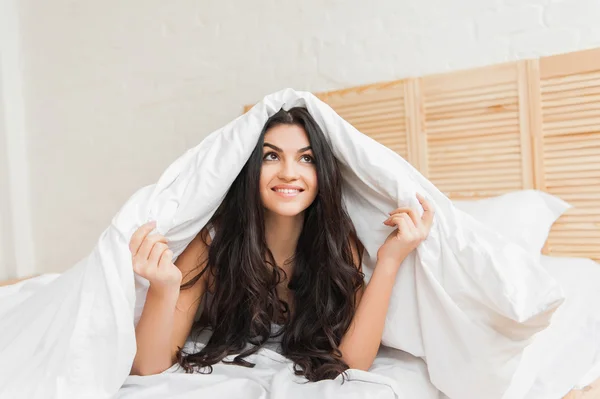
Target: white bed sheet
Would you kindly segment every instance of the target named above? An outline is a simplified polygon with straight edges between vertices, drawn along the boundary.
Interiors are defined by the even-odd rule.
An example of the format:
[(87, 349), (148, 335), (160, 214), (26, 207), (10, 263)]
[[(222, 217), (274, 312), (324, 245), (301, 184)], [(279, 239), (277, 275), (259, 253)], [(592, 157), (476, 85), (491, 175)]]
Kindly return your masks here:
[[(175, 367), (160, 375), (148, 377), (129, 377), (119, 393), (118, 399), (147, 399), (160, 398), (166, 395), (179, 398), (206, 397), (235, 398), (294, 398), (305, 399), (309, 397), (330, 398), (394, 398), (447, 399), (447, 395), (442, 394), (430, 383), (423, 360), (396, 349), (382, 347), (369, 373), (354, 370), (350, 370), (351, 381), (341, 386), (339, 379), (310, 384), (302, 384), (300, 379), (294, 376), (287, 361), (276, 352), (267, 349), (251, 359), (260, 363), (254, 370), (228, 365), (217, 365), (212, 375), (190, 375), (175, 371)], [(523, 398), (530, 399), (560, 399), (572, 389), (587, 385), (600, 376), (600, 265), (592, 260), (580, 258), (565, 258), (542, 256), (542, 265), (563, 285), (567, 299), (555, 314), (550, 327), (538, 335), (531, 346), (525, 350), (523, 368), (538, 367), (539, 371), (535, 380), (530, 382), (531, 389), (524, 396), (510, 391), (506, 392), (505, 399)], [(516, 378), (532, 375), (528, 372), (518, 373)]]
[(304, 378), (295, 376), (292, 370), (292, 363), (272, 349), (264, 349), (247, 358), (257, 365), (253, 368), (249, 368), (219, 363), (215, 365), (212, 374), (186, 374), (175, 366), (163, 373), (152, 376), (129, 376), (120, 390), (116, 398), (120, 399), (201, 398), (263, 399), (270, 398), (300, 399), (319, 398), (420, 399), (438, 399), (441, 395), (429, 380), (425, 364), (422, 360), (397, 349), (382, 347), (370, 371), (348, 370), (348, 380), (342, 384), (340, 376), (334, 380), (325, 380), (308, 384)]
[[(223, 364), (216, 365), (212, 375), (185, 374), (174, 367), (160, 375), (143, 377), (129, 376), (116, 397), (121, 399), (182, 398), (215, 397), (224, 398), (303, 398), (311, 397), (344, 398), (394, 398), (447, 399), (430, 383), (424, 361), (400, 350), (382, 347), (369, 373), (353, 370), (348, 371), (351, 380), (341, 384), (340, 379), (309, 384), (301, 384), (302, 379), (293, 375), (290, 362), (271, 349), (265, 349), (249, 358), (258, 365), (252, 369)], [(560, 399), (571, 389), (584, 387), (600, 377), (600, 264), (584, 258), (565, 258), (542, 256), (542, 264), (563, 286), (567, 299), (555, 314), (550, 327), (539, 334), (534, 342), (524, 353), (524, 359), (540, 359), (539, 371), (530, 391), (524, 397), (528, 399)], [(48, 274), (10, 286), (0, 288), (0, 318), (4, 310), (17, 305), (13, 301), (20, 301), (58, 276), (54, 274)], [(525, 367), (532, 364), (524, 362)]]
[[(248, 368), (220, 363), (214, 366), (214, 372), (208, 375), (194, 374), (186, 374), (175, 366), (161, 374), (150, 376), (129, 376), (115, 397), (119, 399), (186, 398), (257, 398), (277, 398), (296, 399), (318, 398), (423, 399), (439, 399), (440, 392), (431, 384), (424, 361), (401, 350), (382, 346), (369, 372), (357, 370), (348, 370), (349, 379), (342, 384), (340, 376), (335, 380), (328, 380), (307, 384), (305, 379), (294, 375), (291, 362), (276, 351), (276, 346), (270, 346), (247, 358), (257, 365), (253, 368)], [(58, 277), (60, 274), (45, 274), (10, 286), (0, 287), (0, 316)], [(188, 342), (187, 350), (194, 343)], [(205, 334), (200, 344), (207, 338)]]
[(600, 377), (600, 265), (590, 259), (542, 256), (542, 266), (563, 285), (567, 299), (555, 314), (550, 328), (540, 333), (538, 338), (544, 338), (544, 345), (539, 345), (539, 349), (548, 354), (531, 391), (527, 395), (526, 399), (546, 399), (561, 398), (574, 388), (582, 388)]
[[(521, 382), (512, 386), (522, 386), (523, 379), (536, 374), (535, 380), (526, 382), (531, 387), (525, 395), (508, 390), (503, 399), (523, 398), (528, 399), (561, 399), (572, 389), (581, 388), (600, 378), (600, 264), (589, 259), (578, 258), (541, 256), (541, 265), (563, 286), (566, 297), (565, 301), (553, 316), (551, 324), (547, 329), (539, 333), (531, 345), (525, 349), (521, 365), (523, 369), (515, 374), (515, 381)], [(537, 373), (531, 373), (531, 368), (537, 368)], [(439, 398), (448, 399), (443, 393)]]

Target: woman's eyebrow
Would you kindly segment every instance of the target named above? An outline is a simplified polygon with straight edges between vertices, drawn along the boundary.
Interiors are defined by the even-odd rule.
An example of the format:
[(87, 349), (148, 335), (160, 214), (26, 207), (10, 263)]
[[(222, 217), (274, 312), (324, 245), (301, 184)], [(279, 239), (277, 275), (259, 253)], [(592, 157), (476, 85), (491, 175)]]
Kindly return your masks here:
[[(279, 152), (283, 152), (284, 151), (280, 148), (272, 144), (264, 142), (264, 146), (269, 147)], [(297, 153), (301, 153), (312, 149), (311, 146), (306, 146), (308, 147), (304, 147), (298, 150)]]
[(308, 147), (304, 147), (298, 150), (297, 152), (300, 153), (307, 151), (312, 149), (311, 146), (306, 146)]
[(275, 150), (275, 151), (282, 152), (283, 152), (283, 150), (276, 146), (269, 143), (266, 143), (265, 141), (264, 145), (265, 147), (269, 147)]

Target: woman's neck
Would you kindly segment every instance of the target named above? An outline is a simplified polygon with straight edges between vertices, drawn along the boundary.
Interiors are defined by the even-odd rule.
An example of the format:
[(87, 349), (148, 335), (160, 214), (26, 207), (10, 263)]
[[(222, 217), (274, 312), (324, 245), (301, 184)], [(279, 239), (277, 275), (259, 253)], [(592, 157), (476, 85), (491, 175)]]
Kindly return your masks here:
[(277, 215), (270, 212), (265, 212), (265, 234), (266, 244), (273, 254), (278, 266), (282, 267), (285, 261), (294, 255), (299, 237), (301, 233), (303, 225), (304, 217), (303, 213), (292, 217)]

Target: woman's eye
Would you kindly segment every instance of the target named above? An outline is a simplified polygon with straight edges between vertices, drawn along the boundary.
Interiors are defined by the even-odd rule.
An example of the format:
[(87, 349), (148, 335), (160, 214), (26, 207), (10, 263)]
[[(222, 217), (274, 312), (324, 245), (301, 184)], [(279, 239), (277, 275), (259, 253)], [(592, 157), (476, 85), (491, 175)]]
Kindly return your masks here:
[(308, 155), (303, 155), (302, 158), (306, 162), (310, 163), (314, 163), (314, 158), (312, 156)]
[(270, 153), (265, 154), (263, 158), (263, 160), (276, 160), (278, 155), (273, 152), (268, 152)]

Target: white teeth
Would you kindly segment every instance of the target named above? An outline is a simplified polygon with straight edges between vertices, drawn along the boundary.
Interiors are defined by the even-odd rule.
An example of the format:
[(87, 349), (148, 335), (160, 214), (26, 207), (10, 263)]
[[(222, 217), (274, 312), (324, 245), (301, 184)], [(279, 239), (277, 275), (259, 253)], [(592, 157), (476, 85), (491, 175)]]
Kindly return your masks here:
[(289, 194), (294, 193), (298, 193), (301, 191), (297, 189), (275, 189), (275, 191), (283, 193), (287, 193)]

